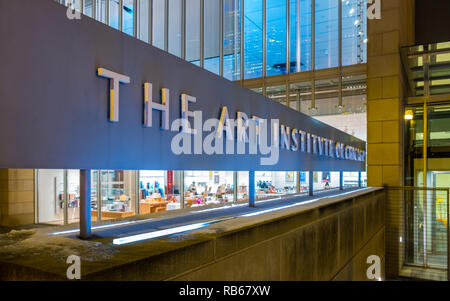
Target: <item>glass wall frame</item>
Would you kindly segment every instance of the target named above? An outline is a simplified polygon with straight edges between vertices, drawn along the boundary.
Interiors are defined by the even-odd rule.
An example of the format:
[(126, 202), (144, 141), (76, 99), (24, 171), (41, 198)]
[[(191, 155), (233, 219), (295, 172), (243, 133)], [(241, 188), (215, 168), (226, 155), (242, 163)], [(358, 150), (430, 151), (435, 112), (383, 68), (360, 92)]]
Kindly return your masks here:
[[(332, 8), (333, 21), (326, 15), (322, 16), (323, 10), (316, 7), (324, 1), (313, 0), (175, 0), (73, 0), (77, 10), (90, 17), (94, 16), (97, 20), (162, 49), (227, 78), (245, 85), (245, 80), (277, 76), (284, 74), (292, 74), (324, 68), (341, 68), (348, 65), (365, 63), (367, 55), (367, 32), (366, 12), (367, 0), (326, 0)], [(332, 64), (320, 64), (320, 57), (315, 57), (324, 49), (321, 44), (327, 44), (329, 49), (338, 53), (333, 55)], [(333, 23), (333, 32), (339, 31), (329, 37), (321, 23), (321, 18)], [(215, 6), (213, 18), (208, 12), (211, 5)], [(70, 0), (54, 0), (67, 6)], [(195, 14), (188, 8), (195, 1)], [(192, 19), (195, 15), (198, 21), (192, 25)], [(189, 31), (196, 27), (194, 35)], [(339, 21), (334, 20), (336, 13)], [(215, 47), (208, 47), (212, 43)]]

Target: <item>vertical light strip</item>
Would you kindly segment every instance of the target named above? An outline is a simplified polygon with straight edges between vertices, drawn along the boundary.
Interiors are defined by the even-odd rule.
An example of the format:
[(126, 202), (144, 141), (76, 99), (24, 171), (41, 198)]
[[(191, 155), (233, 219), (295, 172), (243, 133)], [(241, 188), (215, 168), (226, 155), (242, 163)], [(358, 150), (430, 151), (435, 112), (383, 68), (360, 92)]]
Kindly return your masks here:
[(219, 13), (219, 34), (220, 38), (219, 55), (219, 75), (223, 77), (223, 72), (224, 52), (224, 4), (224, 0), (219, 0), (219, 6), (220, 4)]
[(180, 194), (180, 207), (181, 209), (185, 207), (185, 194), (184, 171), (180, 171), (179, 173), (180, 179), (179, 178), (180, 186), (180, 190), (179, 188)]
[(140, 172), (139, 170), (135, 170), (135, 187), (136, 191), (135, 208), (135, 214), (139, 215), (140, 213), (140, 188), (139, 184), (140, 176)]
[(203, 68), (204, 68), (204, 1), (206, 0), (200, 0), (200, 67)]
[(64, 191), (63, 193), (64, 197), (64, 201), (63, 199), (64, 207), (63, 213), (64, 219), (64, 225), (67, 225), (68, 223), (68, 172), (65, 168), (64, 170), (63, 173), (63, 177), (64, 185), (63, 183)]
[(101, 175), (101, 171), (100, 169), (96, 172), (98, 173), (97, 176), (97, 221), (101, 221), (102, 219), (102, 184)]

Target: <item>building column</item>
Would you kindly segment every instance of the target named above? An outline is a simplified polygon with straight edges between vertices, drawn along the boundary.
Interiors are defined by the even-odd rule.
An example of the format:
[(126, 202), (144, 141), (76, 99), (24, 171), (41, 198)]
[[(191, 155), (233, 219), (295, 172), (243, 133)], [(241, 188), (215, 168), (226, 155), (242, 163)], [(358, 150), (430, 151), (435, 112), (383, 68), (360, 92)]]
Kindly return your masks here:
[(341, 170), (339, 173), (339, 189), (342, 190), (344, 189), (343, 172)]
[(80, 238), (87, 239), (91, 237), (91, 170), (82, 169), (80, 172)]
[(255, 207), (255, 171), (249, 171), (249, 207)]
[[(404, 155), (403, 128), (404, 101), (406, 94), (408, 82), (404, 75), (401, 59), (401, 47), (414, 44), (415, 27), (414, 22), (414, 1), (394, 0), (382, 1), (381, 19), (368, 20), (367, 72), (367, 172), (368, 186), (376, 187), (389, 186), (403, 186), (403, 159)], [(404, 237), (404, 224), (403, 217), (404, 213), (403, 202), (399, 201), (393, 202), (386, 202), (386, 274), (391, 275), (398, 275), (398, 272), (403, 265), (403, 247), (398, 237)]]
[(362, 185), (362, 173), (360, 170), (358, 173), (358, 187), (360, 187), (361, 189)]
[(314, 189), (313, 183), (314, 185), (313, 173), (315, 172), (311, 171), (310, 171), (308, 172), (309, 176), (309, 196), (313, 196), (314, 195), (314, 191), (313, 187)]

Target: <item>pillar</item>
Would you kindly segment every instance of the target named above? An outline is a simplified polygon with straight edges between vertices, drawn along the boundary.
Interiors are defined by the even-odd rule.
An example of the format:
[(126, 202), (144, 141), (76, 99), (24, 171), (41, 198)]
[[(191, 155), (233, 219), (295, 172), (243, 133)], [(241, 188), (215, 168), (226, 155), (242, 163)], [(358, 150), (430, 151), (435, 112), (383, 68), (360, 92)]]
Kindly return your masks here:
[(255, 207), (255, 171), (249, 171), (249, 207)]
[(80, 171), (80, 214), (80, 238), (87, 239), (91, 237), (91, 171), (84, 169)]

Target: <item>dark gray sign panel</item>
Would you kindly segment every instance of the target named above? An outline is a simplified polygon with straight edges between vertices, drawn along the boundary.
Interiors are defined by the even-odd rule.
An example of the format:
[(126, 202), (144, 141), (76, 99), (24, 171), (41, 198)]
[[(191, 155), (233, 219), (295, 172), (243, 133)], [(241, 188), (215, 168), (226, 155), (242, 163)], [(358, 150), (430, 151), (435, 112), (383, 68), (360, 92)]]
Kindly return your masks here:
[[(67, 19), (66, 8), (50, 0), (0, 0), (0, 168), (129, 169), (196, 170), (286, 170), (357, 171), (365, 169), (365, 142), (253, 92), (85, 16), (78, 20)], [(328, 139), (320, 142), (334, 146), (337, 141), (350, 150), (350, 157), (345, 157), (346, 148), (339, 159), (328, 154), (335, 151), (296, 151), (280, 148), (278, 162), (273, 165), (261, 165), (262, 155), (242, 154), (174, 154), (171, 144), (178, 131), (161, 130), (163, 112), (152, 109), (151, 127), (144, 126), (145, 98), (149, 91), (145, 83), (152, 84), (152, 102), (161, 104), (162, 95), (168, 96), (169, 125), (182, 116), (182, 94), (196, 97), (196, 102), (189, 102), (189, 111), (201, 111), (204, 121), (211, 118), (219, 119), (225, 106), (230, 119), (236, 119), (238, 112), (270, 120), (277, 119), (281, 124), (293, 129)], [(110, 71), (123, 75), (118, 94), (110, 91), (114, 86), (105, 74)], [(210, 133), (204, 132), (202, 140)], [(168, 89), (168, 94), (162, 91)]]

